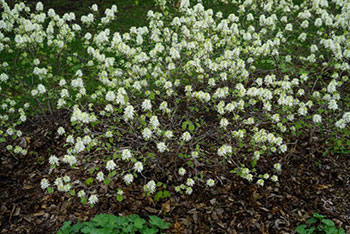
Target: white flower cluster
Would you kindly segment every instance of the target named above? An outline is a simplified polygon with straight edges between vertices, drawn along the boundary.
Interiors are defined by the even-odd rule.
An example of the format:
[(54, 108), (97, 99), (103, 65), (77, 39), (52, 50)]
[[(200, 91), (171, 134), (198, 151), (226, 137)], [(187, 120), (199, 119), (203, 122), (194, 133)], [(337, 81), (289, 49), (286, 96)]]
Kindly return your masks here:
[[(64, 137), (69, 148), (64, 156), (50, 156), (48, 161), (55, 173), (62, 175), (60, 164), (66, 163), (73, 167), (89, 161), (91, 156), (82, 159), (83, 151), (93, 154), (99, 150), (109, 152), (119, 152), (118, 144), (128, 147), (139, 142), (143, 147), (125, 148), (119, 153), (89, 162), (102, 169), (96, 175), (96, 180), (102, 183), (106, 179), (120, 179), (130, 186), (137, 178), (137, 173), (143, 173), (151, 161), (143, 154), (146, 148), (158, 151), (155, 158), (176, 149), (192, 164), (205, 156), (209, 162), (212, 156), (236, 166), (235, 171), (243, 178), (262, 186), (269, 181), (278, 182), (278, 177), (270, 172), (258, 171), (255, 165), (268, 157), (274, 166), (270, 170), (279, 175), (282, 165), (275, 162), (287, 152), (290, 137), (304, 127), (336, 126), (339, 134), (350, 125), (350, 114), (347, 104), (349, 97), (345, 90), (349, 83), (348, 77), (350, 53), (350, 4), (344, 0), (331, 1), (321, 0), (296, 4), (291, 1), (268, 0), (262, 3), (258, 1), (229, 1), (228, 9), (234, 9), (226, 18), (222, 12), (216, 12), (203, 6), (202, 1), (181, 0), (177, 12), (166, 14), (150, 11), (146, 14), (149, 21), (148, 27), (131, 27), (128, 32), (122, 33), (108, 28), (107, 24), (113, 21), (117, 12), (117, 5), (105, 10), (102, 19), (98, 18), (99, 7), (95, 4), (91, 6), (92, 12), (80, 18), (81, 24), (75, 23), (75, 13), (67, 13), (60, 17), (52, 8), (45, 13), (43, 3), (37, 2), (34, 12), (23, 3), (17, 3), (12, 10), (4, 0), (0, 0), (2, 12), (0, 22), (0, 51), (13, 58), (18, 56), (16, 65), (27, 64), (21, 68), (25, 74), (12, 75), (15, 68), (11, 61), (1, 63), (0, 86), (0, 119), (6, 126), (0, 128), (0, 137), (6, 139), (23, 135), (16, 128), (20, 121), (25, 122), (31, 106), (27, 103), (37, 103), (43, 114), (55, 108), (72, 111), (70, 119), (73, 129), (60, 127), (56, 130), (59, 136)], [(180, 165), (177, 172), (184, 181), (174, 190), (191, 194), (197, 179), (184, 177), (193, 174), (188, 166)], [(72, 184), (67, 177), (58, 177), (55, 181), (58, 191), (70, 191)], [(26, 103), (9, 96), (13, 89), (22, 90), (30, 100)], [(96, 194), (86, 194), (83, 190), (78, 197), (86, 197), (91, 205), (99, 201)], [(78, 39), (83, 41), (82, 50), (77, 53), (68, 47)], [(145, 193), (155, 193), (156, 182), (151, 180), (144, 187)], [(12, 152), (26, 154), (26, 150), (18, 146), (7, 145), (6, 149)], [(52, 54), (63, 56), (57, 59), (52, 55), (42, 57), (44, 48), (49, 48)], [(184, 118), (192, 120), (193, 124), (180, 129)], [(41, 185), (44, 190), (49, 187), (49, 180), (43, 178)], [(215, 185), (214, 179), (207, 179), (204, 186), (210, 187)], [(160, 9), (166, 9), (166, 1), (159, 0)], [(121, 169), (119, 176), (105, 176), (105, 172), (112, 174)], [(27, 48), (36, 48), (33, 54), (26, 53)], [(59, 67), (53, 60), (64, 63)], [(74, 71), (70, 76), (66, 74), (69, 70)]]

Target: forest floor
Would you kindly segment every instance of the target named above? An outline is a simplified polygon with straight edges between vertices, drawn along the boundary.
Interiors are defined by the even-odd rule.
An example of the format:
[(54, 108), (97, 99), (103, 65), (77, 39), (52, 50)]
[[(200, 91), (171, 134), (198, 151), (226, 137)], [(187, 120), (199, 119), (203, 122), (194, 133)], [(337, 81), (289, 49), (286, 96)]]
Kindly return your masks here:
[(223, 176), (222, 168), (211, 168), (214, 174), (220, 174), (215, 189), (195, 189), (192, 195), (181, 195), (172, 191), (170, 199), (162, 199), (157, 202), (150, 197), (140, 196), (142, 189), (141, 183), (125, 188), (125, 200), (119, 202), (111, 198), (101, 198), (94, 208), (81, 204), (77, 198), (58, 193), (48, 194), (40, 188), (40, 180), (48, 174), (49, 166), (47, 162), (48, 152), (65, 152), (63, 138), (56, 135), (57, 126), (64, 126), (69, 125), (68, 115), (63, 113), (29, 122), (21, 127), (23, 134), (30, 142), (27, 147), (28, 152), (37, 152), (22, 156), (8, 155), (3, 145), (0, 149), (1, 160), (0, 169), (0, 233), (55, 233), (62, 225), (64, 221), (89, 220), (97, 214), (106, 213), (120, 215), (139, 214), (142, 218), (151, 215), (156, 215), (173, 224), (168, 233), (293, 233), (298, 225), (305, 222), (315, 212), (326, 215), (350, 234), (350, 164), (349, 155), (343, 154), (326, 155), (322, 157), (322, 144), (317, 145), (297, 144), (293, 152), (288, 153), (278, 183), (259, 187), (253, 184), (246, 183), (240, 178), (228, 172)]

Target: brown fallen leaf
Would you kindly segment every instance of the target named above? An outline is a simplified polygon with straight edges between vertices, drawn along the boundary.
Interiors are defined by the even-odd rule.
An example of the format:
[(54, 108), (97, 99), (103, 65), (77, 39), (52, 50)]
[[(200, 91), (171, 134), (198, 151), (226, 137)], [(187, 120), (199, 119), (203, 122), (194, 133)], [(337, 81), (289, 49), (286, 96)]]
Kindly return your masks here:
[(42, 216), (46, 213), (43, 211), (39, 211), (41, 212), (34, 213), (34, 215), (35, 217), (40, 216)]
[(30, 185), (25, 185), (23, 188), (26, 190), (29, 190), (35, 187), (32, 186)]
[(158, 213), (158, 210), (151, 207), (145, 207), (144, 209), (150, 213), (154, 214)]
[(166, 213), (170, 212), (171, 208), (170, 207), (170, 200), (166, 201), (166, 202), (162, 204), (162, 211)]
[(14, 216), (18, 216), (20, 214), (21, 208), (22, 207), (16, 207), (15, 211), (13, 215)]
[(184, 229), (179, 222), (175, 221), (177, 222), (173, 225), (173, 232), (176, 234), (184, 233)]

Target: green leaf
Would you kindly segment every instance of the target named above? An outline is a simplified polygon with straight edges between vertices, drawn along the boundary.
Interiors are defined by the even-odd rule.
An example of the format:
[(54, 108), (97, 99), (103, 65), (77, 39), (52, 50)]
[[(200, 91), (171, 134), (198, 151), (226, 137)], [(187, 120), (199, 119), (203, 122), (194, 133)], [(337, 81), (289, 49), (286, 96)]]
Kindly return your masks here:
[(81, 199), (81, 203), (84, 204), (88, 203), (87, 202), (87, 198), (86, 197), (82, 197)]
[(317, 222), (317, 219), (314, 217), (309, 218), (306, 222), (308, 224), (313, 224)]
[(310, 234), (314, 234), (314, 232), (316, 229), (316, 227), (312, 227), (306, 230), (307, 232), (305, 233)]
[(183, 123), (182, 124), (182, 131), (185, 131), (187, 127), (187, 121)]
[(135, 218), (133, 222), (134, 226), (138, 229), (142, 229), (144, 224), (147, 222), (143, 219), (139, 217), (137, 218)]
[(321, 222), (326, 225), (330, 227), (334, 227), (335, 225), (335, 224), (332, 220), (328, 219), (322, 219)]
[(0, 143), (2, 143), (6, 142), (6, 139), (4, 138), (0, 138)]
[(54, 189), (52, 187), (48, 187), (47, 190), (49, 194), (53, 193)]
[(158, 191), (154, 197), (154, 200), (157, 201), (159, 201), (162, 197), (163, 199), (163, 191)]
[(117, 172), (115, 171), (117, 170), (114, 170), (108, 174), (108, 176), (109, 178), (115, 176)]
[(298, 129), (302, 128), (302, 124), (298, 122), (295, 124), (295, 128)]
[(171, 196), (169, 191), (165, 190), (164, 192), (163, 190), (163, 197), (165, 198), (169, 198)]
[(319, 213), (315, 213), (314, 212), (313, 217), (320, 219), (322, 219), (326, 217), (325, 215), (317, 214)]
[(254, 169), (257, 164), (257, 160), (253, 160), (252, 162), (251, 160), (251, 165)]
[(193, 132), (194, 128), (195, 128), (193, 124), (192, 125), (192, 121), (189, 125), (189, 127), (188, 127), (190, 132)]
[(158, 230), (154, 228), (146, 228), (142, 230), (142, 233), (145, 234), (153, 234), (158, 233)]
[(71, 228), (72, 221), (67, 221), (65, 222), (64, 222), (63, 226), (58, 230), (57, 234), (67, 234), (71, 233), (72, 226)]
[(92, 184), (93, 182), (93, 178), (90, 177), (85, 180), (85, 184), (88, 186)]
[(166, 229), (170, 227), (171, 225), (172, 224), (163, 221), (163, 220), (156, 216), (149, 216), (150, 220), (149, 221), (150, 224), (155, 226), (161, 229)]
[(117, 222), (117, 217), (113, 215), (107, 214), (99, 214), (94, 217), (91, 222), (97, 223), (96, 224), (96, 226), (106, 227), (108, 226), (112, 226), (116, 224)]
[(308, 226), (304, 224), (301, 224), (303, 225), (299, 225), (296, 229), (296, 232), (300, 234), (305, 234), (306, 233), (306, 229), (304, 229)]
[(123, 196), (119, 194), (118, 195), (117, 193), (116, 198), (118, 202), (122, 202), (123, 200)]

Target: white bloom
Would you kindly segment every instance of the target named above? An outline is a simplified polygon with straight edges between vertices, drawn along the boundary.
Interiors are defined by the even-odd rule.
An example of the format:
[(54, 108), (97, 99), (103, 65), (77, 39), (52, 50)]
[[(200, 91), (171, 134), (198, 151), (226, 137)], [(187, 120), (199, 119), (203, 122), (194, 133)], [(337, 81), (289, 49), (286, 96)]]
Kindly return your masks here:
[(14, 130), (12, 128), (8, 128), (6, 132), (7, 134), (11, 136), (12, 135), (14, 134)]
[(42, 11), (43, 10), (43, 6), (42, 2), (37, 2), (36, 7), (37, 12), (38, 11)]
[(56, 186), (63, 185), (63, 182), (61, 177), (60, 177), (56, 178), (56, 179), (54, 183)]
[(104, 180), (104, 173), (101, 171), (97, 173), (97, 175), (96, 179), (101, 182), (102, 181)]
[(112, 113), (114, 110), (113, 106), (111, 104), (107, 104), (105, 108), (105, 110)]
[(293, 27), (291, 23), (290, 23), (286, 25), (285, 30), (288, 31), (292, 31), (293, 29)]
[(125, 108), (124, 113), (124, 118), (126, 121), (130, 119), (133, 119), (134, 117), (134, 107), (131, 105), (129, 105)]
[(83, 151), (84, 151), (85, 147), (84, 142), (80, 139), (82, 138), (78, 138), (76, 144), (75, 142), (74, 151), (75, 153), (79, 153)]
[(125, 160), (123, 161), (128, 160), (132, 157), (132, 154), (130, 150), (128, 149), (124, 149), (122, 152), (122, 160)]
[(85, 191), (84, 190), (80, 190), (77, 194), (78, 197), (81, 198), (85, 197), (86, 195)]
[(43, 178), (41, 181), (41, 187), (43, 190), (49, 187), (50, 185), (47, 179)]
[(49, 158), (49, 164), (52, 165), (59, 165), (59, 160), (55, 155), (51, 155)]
[(113, 135), (112, 131), (107, 131), (105, 134), (106, 137), (109, 138), (113, 137)]
[(113, 160), (109, 160), (106, 165), (106, 169), (110, 171), (115, 169), (116, 167), (116, 165), (114, 161)]
[(180, 167), (178, 171), (179, 175), (181, 175), (182, 176), (186, 174), (186, 169), (185, 169), (181, 167), (181, 169)]
[(191, 195), (193, 191), (194, 190), (190, 187), (187, 187), (186, 190), (186, 194)]
[(193, 151), (192, 153), (191, 151), (191, 156), (194, 158), (198, 158), (199, 154), (198, 151)]
[(153, 180), (149, 181), (145, 186), (144, 184), (144, 190), (146, 193), (150, 193), (151, 194), (155, 192), (156, 186), (155, 182)]
[(70, 136), (67, 136), (66, 141), (68, 143), (74, 144), (75, 141), (73, 136), (72, 135), (68, 135)]
[(333, 99), (329, 101), (328, 106), (329, 109), (334, 110), (338, 109), (338, 107), (337, 103), (335, 99)]
[(98, 11), (98, 7), (97, 4), (93, 4), (91, 7), (92, 10), (96, 12)]
[(6, 82), (4, 81), (8, 80), (8, 78), (9, 78), (7, 74), (3, 73), (0, 75), (0, 81), (2, 82)]
[(229, 122), (226, 118), (222, 118), (220, 121), (220, 127), (224, 129), (226, 129), (227, 125), (228, 127)]
[(122, 189), (118, 189), (117, 194), (119, 195), (123, 195), (124, 193)]
[(341, 129), (344, 129), (346, 125), (346, 121), (343, 119), (338, 120), (335, 124), (335, 126)]
[(95, 195), (91, 195), (88, 200), (89, 204), (93, 205), (98, 202), (98, 197)]
[(64, 155), (63, 159), (61, 160), (65, 163), (71, 164), (69, 165), (72, 166), (76, 164), (77, 162), (77, 160), (75, 156), (71, 155)]
[(182, 139), (181, 137), (182, 140), (187, 142), (191, 140), (192, 139), (191, 134), (187, 131), (182, 134)]
[(63, 177), (63, 181), (66, 183), (69, 183), (71, 181), (70, 177), (66, 175), (66, 176)]
[(152, 107), (151, 100), (147, 99), (145, 99), (142, 104), (142, 107), (143, 111), (150, 110), (151, 110)]
[(166, 149), (167, 151), (167, 147), (164, 142), (159, 142), (161, 143), (157, 143), (157, 147), (159, 152), (161, 153), (165, 152)]
[(350, 121), (350, 112), (345, 112), (343, 115), (342, 119), (344, 119), (348, 124)]
[(274, 165), (274, 169), (277, 171), (281, 171), (281, 164), (279, 163), (275, 163)]
[(271, 179), (273, 182), (277, 182), (278, 181), (278, 177), (275, 175), (274, 174), (271, 178)]
[(143, 165), (142, 162), (136, 162), (134, 165), (134, 170), (140, 173), (141, 173), (143, 169)]
[(208, 179), (206, 182), (207, 186), (212, 187), (214, 186), (215, 182), (213, 179)]
[(151, 129), (147, 128), (145, 128), (144, 130), (143, 128), (142, 135), (145, 140), (149, 140), (152, 136), (152, 132)]
[(189, 178), (188, 178), (186, 182), (186, 185), (192, 187), (195, 183), (193, 179)]
[(160, 124), (157, 116), (152, 116), (150, 119), (150, 123), (153, 128), (158, 128)]
[(65, 133), (65, 129), (63, 127), (59, 127), (57, 131), (57, 132), (59, 135), (63, 135)]
[(133, 181), (134, 180), (134, 176), (131, 174), (126, 174), (123, 178), (123, 179), (126, 184), (126, 185), (130, 185)]
[(65, 184), (63, 187), (63, 191), (67, 192), (70, 191), (71, 187), (72, 187), (71, 184)]
[(219, 156), (226, 156), (227, 153), (232, 153), (232, 146), (226, 145), (224, 145), (220, 147), (217, 152)]
[(167, 130), (164, 135), (165, 135), (165, 137), (169, 139), (173, 137), (173, 132), (169, 130)]
[(106, 95), (106, 100), (109, 101), (114, 101), (116, 97), (114, 92), (112, 91), (108, 91)]
[(245, 178), (250, 182), (253, 180), (253, 175), (251, 174), (247, 174)]
[(38, 92), (42, 94), (46, 92), (46, 89), (44, 85), (40, 84), (39, 84), (37, 88)]
[(313, 122), (316, 123), (321, 123), (322, 121), (322, 117), (320, 115), (316, 114), (313, 116)]
[(284, 144), (280, 146), (280, 151), (283, 153), (287, 151), (287, 146), (288, 145)]
[(258, 185), (263, 186), (264, 186), (264, 180), (263, 179), (259, 179), (257, 182)]

